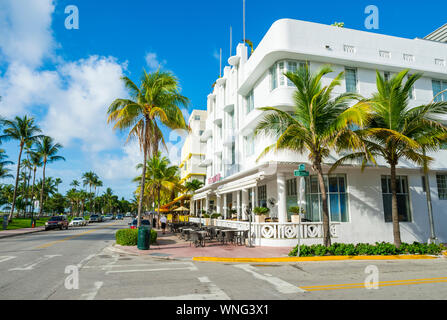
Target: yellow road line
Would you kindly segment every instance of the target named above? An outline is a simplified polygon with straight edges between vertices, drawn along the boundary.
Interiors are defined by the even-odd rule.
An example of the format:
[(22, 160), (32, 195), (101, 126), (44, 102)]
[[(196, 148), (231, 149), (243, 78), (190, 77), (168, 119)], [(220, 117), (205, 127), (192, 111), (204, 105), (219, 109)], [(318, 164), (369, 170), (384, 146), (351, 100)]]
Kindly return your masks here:
[(44, 249), (52, 246), (56, 244), (70, 240), (87, 234), (92, 233), (99, 230), (107, 228), (113, 226), (113, 224), (111, 225), (109, 225), (95, 229), (84, 232), (76, 235), (59, 240), (52, 242), (36, 247), (36, 249)]
[[(442, 283), (447, 282), (447, 277), (441, 277), (439, 278), (418, 279), (408, 280), (399, 280), (385, 281), (381, 281), (377, 283), (379, 287), (391, 286), (404, 285), (408, 285), (430, 283)], [(354, 283), (352, 284), (325, 285), (317, 286), (300, 286), (300, 288), (309, 291), (315, 291), (336, 290), (341, 290), (361, 288), (365, 288), (365, 283)]]

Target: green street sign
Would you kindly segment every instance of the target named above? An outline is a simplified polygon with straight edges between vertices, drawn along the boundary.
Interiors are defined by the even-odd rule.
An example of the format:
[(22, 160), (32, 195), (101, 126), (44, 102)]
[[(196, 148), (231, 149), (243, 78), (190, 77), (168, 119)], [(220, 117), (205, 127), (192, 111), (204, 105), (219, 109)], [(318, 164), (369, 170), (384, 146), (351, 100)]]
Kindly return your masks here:
[(294, 172), (294, 176), (297, 177), (307, 177), (309, 176), (309, 172), (308, 171), (304, 171), (296, 170)]
[(299, 167), (299, 171), (306, 171), (306, 165), (304, 164), (300, 164)]

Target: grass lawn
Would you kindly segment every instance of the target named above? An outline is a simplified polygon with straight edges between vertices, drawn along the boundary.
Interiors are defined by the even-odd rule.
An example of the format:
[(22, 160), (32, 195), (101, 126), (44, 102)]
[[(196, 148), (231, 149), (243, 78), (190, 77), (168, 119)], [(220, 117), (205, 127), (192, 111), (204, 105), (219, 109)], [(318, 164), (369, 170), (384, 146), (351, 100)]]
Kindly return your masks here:
[[(25, 219), (23, 218), (14, 218), (12, 223), (8, 224), (7, 230), (12, 230), (26, 228), (30, 228), (31, 226), (31, 219), (29, 218)], [(44, 226), (46, 221), (50, 218), (48, 217), (43, 217), (36, 221), (36, 227)]]

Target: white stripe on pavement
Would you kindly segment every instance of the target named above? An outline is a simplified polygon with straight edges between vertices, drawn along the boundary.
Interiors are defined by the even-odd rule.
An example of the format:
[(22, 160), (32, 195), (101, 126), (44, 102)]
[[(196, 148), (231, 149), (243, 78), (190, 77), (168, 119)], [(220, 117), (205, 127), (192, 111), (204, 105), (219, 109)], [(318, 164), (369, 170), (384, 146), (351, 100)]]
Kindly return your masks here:
[(16, 256), (0, 256), (0, 263), (3, 262), (8, 261), (12, 259), (16, 258)]
[(60, 255), (46, 255), (43, 257), (41, 257), (34, 261), (34, 262), (24, 265), (26, 266), (10, 269), (8, 270), (10, 271), (26, 271), (33, 270), (34, 268), (34, 267), (43, 262), (53, 258), (55, 257), (62, 256)]
[(256, 269), (250, 265), (246, 264), (242, 264), (238, 265), (235, 265), (235, 267), (243, 270), (247, 272), (252, 274), (255, 278), (266, 281), (274, 286), (278, 292), (285, 294), (300, 293), (306, 292), (306, 291), (281, 279), (276, 277), (264, 275), (260, 274), (255, 271)]
[(176, 296), (163, 296), (157, 297), (133, 298), (123, 299), (126, 300), (230, 300), (230, 297), (222, 290), (210, 281), (208, 277), (199, 277), (199, 282), (208, 284), (208, 289), (209, 293), (203, 294), (191, 294)]
[(82, 297), (86, 300), (94, 300), (94, 299), (102, 286), (103, 286), (103, 282), (99, 281), (94, 283), (94, 288), (91, 292), (83, 294), (82, 293)]

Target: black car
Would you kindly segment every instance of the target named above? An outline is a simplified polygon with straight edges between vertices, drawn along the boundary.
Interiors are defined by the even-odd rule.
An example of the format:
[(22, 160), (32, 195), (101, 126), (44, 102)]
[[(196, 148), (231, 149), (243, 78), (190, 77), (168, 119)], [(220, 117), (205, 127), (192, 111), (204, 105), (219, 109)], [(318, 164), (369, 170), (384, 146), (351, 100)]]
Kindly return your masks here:
[(45, 224), (45, 230), (58, 229), (62, 230), (63, 229), (68, 230), (69, 224), (68, 219), (65, 217), (67, 216), (52, 216)]
[[(136, 229), (138, 224), (138, 219), (134, 219), (131, 224), (130, 222), (129, 225), (131, 229)], [(151, 225), (149, 221), (149, 220), (142, 219), (141, 221), (141, 225), (144, 226), (148, 226), (150, 227)]]

